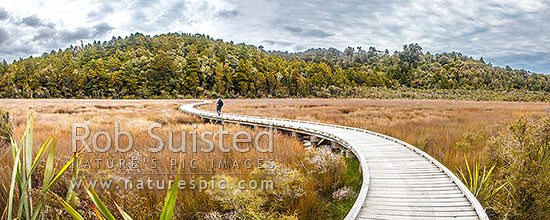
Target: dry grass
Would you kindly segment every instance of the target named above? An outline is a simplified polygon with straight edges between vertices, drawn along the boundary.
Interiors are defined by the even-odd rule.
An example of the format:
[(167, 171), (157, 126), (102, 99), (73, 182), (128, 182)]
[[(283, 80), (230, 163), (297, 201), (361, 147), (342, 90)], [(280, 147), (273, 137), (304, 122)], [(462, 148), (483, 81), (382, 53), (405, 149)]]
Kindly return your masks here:
[[(236, 100), (224, 100), (224, 107), (223, 112), (314, 121), (362, 128), (382, 133), (398, 138), (414, 145), (424, 150), (451, 168), (462, 167), (464, 155), (471, 161), (486, 158), (485, 143), (490, 137), (496, 135), (512, 122), (521, 116), (538, 115), (549, 115), (550, 105), (545, 103), (465, 101), (427, 100), (389, 100), (367, 99), (238, 99)], [(215, 104), (210, 104), (202, 108), (213, 110)]]
[[(464, 155), (471, 161), (484, 160), (488, 155), (486, 147), (487, 140), (505, 129), (507, 125), (521, 116), (540, 115), (548, 115), (550, 107), (547, 103), (484, 102), (466, 101), (418, 100), (320, 99), (269, 99), (251, 100), (239, 99), (237, 100), (225, 100), (224, 112), (248, 115), (257, 115), (323, 122), (363, 128), (387, 134), (408, 142), (426, 151), (451, 168), (462, 167)], [(91, 167), (82, 170), (82, 172), (105, 172), (103, 167), (98, 169), (94, 164), (97, 158), (113, 160), (138, 158), (157, 159), (159, 168), (156, 172), (173, 171), (169, 164), (168, 158), (178, 158), (179, 154), (164, 152), (152, 155), (145, 149), (156, 142), (147, 135), (147, 126), (154, 122), (160, 123), (165, 126), (157, 132), (166, 139), (169, 130), (178, 131), (184, 130), (211, 131), (217, 130), (217, 125), (203, 124), (196, 118), (178, 112), (177, 107), (190, 101), (180, 100), (0, 100), (0, 107), (10, 112), (11, 123), (15, 127), (14, 136), (20, 138), (25, 127), (25, 118), (30, 110), (35, 111), (35, 143), (40, 144), (45, 141), (50, 134), (55, 133), (58, 139), (56, 154), (58, 161), (67, 161), (71, 156), (71, 126), (73, 122), (86, 122), (91, 125), (92, 134), (101, 129), (113, 133), (114, 122), (121, 122), (121, 129), (129, 132), (134, 136), (134, 153), (95, 153), (85, 154), (83, 160), (91, 162)], [(165, 193), (157, 191), (114, 191), (110, 192), (125, 210), (138, 219), (146, 219), (157, 218)], [(189, 166), (184, 168), (184, 172), (230, 172), (247, 173), (253, 171), (243, 167), (232, 169), (210, 169), (204, 164), (213, 159), (225, 158), (229, 161), (246, 159), (265, 158), (267, 155), (253, 150), (245, 154), (215, 152), (210, 154), (186, 153), (183, 158), (188, 161), (193, 158), (203, 163), (200, 170), (192, 170)], [(199, 218), (206, 212), (220, 208), (213, 206), (208, 194), (185, 190), (178, 201), (177, 218)], [(306, 153), (300, 142), (288, 136), (277, 134), (275, 140), (275, 152), (267, 156), (292, 167), (302, 161)], [(11, 161), (11, 155), (5, 150), (0, 150), (0, 184), (5, 186)], [(295, 206), (310, 210), (308, 216), (321, 216), (316, 207), (311, 205), (318, 201), (317, 197), (307, 197)], [(241, 130), (246, 130), (253, 134), (259, 131), (234, 125), (226, 125), (225, 129), (231, 133)], [(63, 184), (53, 189), (63, 196), (67, 189), (68, 176)], [(103, 178), (138, 178), (139, 176), (119, 176), (107, 173)], [(214, 111), (214, 105), (210, 104), (202, 107)], [(154, 172), (147, 167), (138, 172)], [(174, 139), (179, 141), (179, 134), (175, 133)], [(126, 146), (126, 139), (122, 138), (122, 146)], [(106, 141), (100, 137), (99, 146)], [(197, 128), (192, 127), (193, 122), (198, 124)], [(128, 172), (124, 168), (115, 171)]]
[[(34, 138), (35, 145), (41, 144), (52, 134), (56, 134), (57, 139), (56, 156), (58, 163), (69, 160), (73, 155), (71, 148), (71, 127), (73, 122), (84, 122), (89, 124), (93, 134), (101, 130), (114, 134), (114, 123), (119, 122), (122, 129), (132, 134), (134, 141), (134, 151), (127, 153), (114, 152), (113, 148), (105, 153), (84, 153), (81, 164), (89, 163), (90, 167), (82, 166), (81, 173), (105, 173), (100, 176), (84, 176), (88, 178), (113, 179), (141, 178), (140, 173), (162, 172), (167, 173), (176, 172), (170, 164), (172, 159), (179, 159), (181, 154), (165, 150), (159, 153), (150, 153), (147, 149), (158, 142), (148, 136), (147, 127), (154, 122), (163, 124), (163, 128), (154, 132), (167, 141), (169, 131), (174, 131), (174, 141), (181, 144), (181, 131), (218, 131), (218, 125), (201, 123), (198, 118), (186, 115), (178, 111), (179, 106), (190, 101), (172, 100), (67, 100), (0, 100), (0, 106), (11, 113), (11, 121), (14, 127), (14, 137), (22, 137), (28, 112), (35, 111)], [(250, 152), (242, 153), (234, 151), (223, 153), (218, 148), (212, 153), (191, 153), (190, 133), (187, 133), (187, 153), (182, 155), (187, 164), (183, 169), (183, 173), (249, 173), (254, 171), (255, 165), (251, 168), (243, 165), (243, 161), (250, 159), (256, 163), (257, 159), (273, 159), (281, 163), (293, 166), (303, 160), (305, 149), (298, 140), (276, 132), (274, 139), (274, 153), (263, 153), (258, 151), (249, 143)], [(110, 192), (127, 212), (139, 219), (150, 219), (157, 218), (166, 192), (157, 190), (133, 191), (111, 190)], [(188, 190), (183, 192), (176, 208), (178, 211), (177, 218), (182, 219), (198, 218), (201, 212), (215, 210), (206, 194)], [(12, 161), (10, 152), (4, 149), (0, 155), (0, 185), (9, 186), (10, 172)], [(236, 160), (240, 163), (240, 167), (218, 168), (209, 166), (211, 160), (225, 159), (230, 163)], [(144, 162), (138, 171), (118, 166), (118, 161), (123, 159), (126, 163), (137, 158)], [(234, 125), (226, 125), (224, 129), (228, 131), (230, 135), (238, 131), (247, 131), (253, 135), (257, 134), (260, 130)], [(53, 191), (63, 196), (67, 190), (70, 175), (66, 175), (64, 180)], [(116, 165), (114, 169), (107, 169), (106, 160), (112, 160)], [(199, 178), (210, 178), (210, 176), (187, 175), (183, 178), (193, 179)], [(102, 136), (98, 141), (98, 146), (104, 146), (107, 140)], [(188, 162), (195, 158), (197, 169), (192, 169)], [(156, 159), (158, 169), (152, 170), (152, 159)], [(121, 146), (127, 146), (127, 138), (121, 137)], [(231, 146), (231, 138), (225, 138), (225, 146)], [(114, 174), (131, 172), (139, 175)], [(95, 159), (103, 159), (98, 167)], [(157, 177), (168, 179), (170, 174)], [(262, 139), (262, 146), (267, 146), (266, 140)], [(238, 176), (241, 180), (250, 178), (246, 176)], [(199, 148), (204, 146), (204, 142), (199, 142)], [(192, 127), (194, 122), (198, 127)]]

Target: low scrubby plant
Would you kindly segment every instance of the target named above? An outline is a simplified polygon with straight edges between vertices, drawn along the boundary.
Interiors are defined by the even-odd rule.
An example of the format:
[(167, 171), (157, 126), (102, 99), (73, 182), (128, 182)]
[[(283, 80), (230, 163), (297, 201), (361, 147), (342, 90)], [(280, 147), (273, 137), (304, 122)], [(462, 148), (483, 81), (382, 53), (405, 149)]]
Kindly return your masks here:
[(547, 219), (550, 214), (550, 117), (543, 117), (530, 119), (521, 118), (512, 124), (507, 131), (492, 140), (490, 156), (497, 166), (496, 179), (506, 182), (505, 190), (500, 191), (489, 206), (491, 212), (495, 212), (496, 218), (507, 219)]
[(269, 201), (270, 197), (264, 192), (260, 190), (243, 190), (238, 188), (238, 178), (225, 175), (220, 175), (215, 177), (216, 180), (224, 180), (226, 184), (226, 189), (220, 190), (221, 189), (210, 190), (206, 192), (219, 207), (216, 211), (208, 212), (203, 218), (211, 220), (234, 219), (255, 219), (276, 220), (280, 219), (297, 220), (298, 218), (295, 213), (288, 214), (290, 213), (279, 212), (274, 207), (270, 206)]
[(347, 168), (345, 159), (340, 155), (333, 153), (330, 149), (326, 148), (320, 148), (311, 150), (306, 153), (305, 163), (305, 167), (309, 173), (313, 176), (316, 183), (319, 186), (321, 194), (329, 196), (336, 190), (343, 186), (341, 181), (344, 174)]
[(12, 128), (9, 123), (9, 112), (4, 110), (0, 109), (0, 149), (1, 149), (9, 145), (10, 141), (10, 138), (12, 134)]

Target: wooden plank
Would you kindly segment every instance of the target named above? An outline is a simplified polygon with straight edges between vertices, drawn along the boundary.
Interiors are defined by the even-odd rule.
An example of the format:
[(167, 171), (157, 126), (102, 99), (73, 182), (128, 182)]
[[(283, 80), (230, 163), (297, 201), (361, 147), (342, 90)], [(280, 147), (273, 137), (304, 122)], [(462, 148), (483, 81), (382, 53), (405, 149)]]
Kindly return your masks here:
[(432, 167), (436, 168), (432, 163), (426, 160), (421, 159), (411, 160), (381, 160), (371, 159), (367, 161), (370, 164), (381, 165), (396, 166), (417, 165), (422, 165), (426, 167)]
[(441, 212), (446, 212), (467, 211), (473, 211), (472, 207), (468, 205), (464, 206), (440, 207), (429, 207), (417, 206), (413, 207), (409, 206), (388, 206), (372, 205), (368, 204), (370, 205), (364, 207), (363, 209), (369, 209), (384, 210), (405, 211), (420, 211)]
[(438, 175), (440, 176), (433, 176), (433, 175), (421, 177), (420, 175), (398, 176), (377, 175), (372, 175), (370, 180), (387, 181), (393, 181), (400, 180), (405, 182), (426, 181), (437, 181), (452, 182), (452, 180), (444, 176)]
[(391, 190), (395, 190), (400, 189), (412, 191), (440, 191), (451, 190), (460, 189), (456, 186), (436, 186), (438, 187), (432, 186), (428, 186), (424, 187), (420, 186), (413, 187), (403, 186), (391, 186), (380, 184), (371, 184), (368, 189), (377, 190), (387, 190), (385, 191)]
[(392, 180), (385, 179), (381, 179), (371, 178), (370, 184), (373, 185), (381, 185), (379, 184), (392, 186), (395, 185), (410, 185), (411, 187), (428, 185), (447, 186), (454, 186), (455, 184), (449, 179), (429, 180), (405, 179), (390, 179)]
[(369, 195), (385, 195), (389, 194), (402, 195), (431, 195), (438, 194), (436, 195), (453, 194), (458, 194), (462, 195), (461, 191), (457, 189), (451, 190), (451, 189), (432, 191), (413, 191), (406, 189), (390, 189), (386, 190), (380, 189), (378, 190), (369, 192)]
[(431, 204), (431, 206), (435, 206), (442, 205), (446, 203), (467, 202), (468, 202), (467, 198), (466, 197), (460, 198), (371, 198), (367, 196), (366, 203), (373, 203), (375, 204), (379, 202), (389, 202), (398, 204), (400, 203), (404, 204), (427, 203)]
[(364, 208), (364, 213), (380, 215), (384, 215), (385, 216), (389, 215), (393, 216), (414, 217), (466, 217), (477, 216), (473, 209), (469, 210), (455, 211), (439, 212), (429, 211), (407, 210), (388, 210), (382, 209)]
[(473, 216), (475, 217), (460, 217), (452, 218), (432, 217), (411, 217), (391, 216), (390, 216), (368, 215), (370, 216), (361, 216), (356, 219), (367, 220), (477, 220), (480, 218)]
[(409, 183), (405, 184), (401, 183), (387, 183), (371, 182), (370, 186), (374, 187), (385, 188), (400, 188), (421, 189), (427, 189), (432, 188), (430, 189), (444, 188), (448, 188), (455, 187), (456, 185), (452, 183), (433, 184), (417, 183)]
[(365, 158), (369, 160), (372, 159), (408, 159), (412, 157), (416, 157), (418, 156), (413, 153), (409, 153), (407, 153), (409, 152), (405, 153), (389, 154), (391, 155), (385, 154), (365, 154)]
[(383, 167), (397, 169), (419, 169), (436, 168), (431, 164), (426, 163), (428, 162), (422, 163), (377, 163), (371, 162), (367, 164), (369, 164), (369, 167), (374, 167), (372, 168), (379, 167)]
[(373, 195), (375, 194), (370, 194), (366, 197), (369, 198), (397, 198), (395, 199), (404, 198), (418, 199), (427, 198), (464, 198), (464, 195), (460, 194), (397, 194), (393, 193), (395, 194), (387, 194), (383, 195), (381, 194)]
[(371, 171), (371, 178), (380, 179), (389, 179), (393, 178), (398, 179), (421, 179), (440, 178), (447, 178), (448, 180), (448, 177), (442, 173), (428, 174), (421, 174), (423, 173), (417, 174), (405, 173), (401, 174), (389, 173), (372, 173)]
[(421, 158), (400, 159), (392, 159), (394, 158), (388, 159), (370, 159), (368, 157), (366, 161), (369, 163), (391, 163), (392, 165), (401, 164), (424, 164), (428, 165), (433, 164), (428, 161)]
[[(447, 175), (438, 168), (433, 166), (418, 168), (405, 167), (401, 167), (381, 166), (377, 166), (379, 167), (369, 167), (369, 171), (371, 171), (371, 173), (385, 173), (392, 174), (390, 173), (399, 174), (419, 174), (423, 173), (438, 174), (442, 174)], [(373, 164), (373, 166), (376, 166), (376, 164)]]
[(444, 203), (422, 202), (417, 202), (413, 203), (409, 202), (384, 201), (371, 201), (369, 202), (364, 204), (363, 207), (367, 207), (371, 205), (374, 206), (398, 207), (432, 207), (434, 208), (445, 207), (449, 208), (454, 207), (463, 207), (467, 206), (471, 207), (471, 204), (468, 202), (450, 202)]

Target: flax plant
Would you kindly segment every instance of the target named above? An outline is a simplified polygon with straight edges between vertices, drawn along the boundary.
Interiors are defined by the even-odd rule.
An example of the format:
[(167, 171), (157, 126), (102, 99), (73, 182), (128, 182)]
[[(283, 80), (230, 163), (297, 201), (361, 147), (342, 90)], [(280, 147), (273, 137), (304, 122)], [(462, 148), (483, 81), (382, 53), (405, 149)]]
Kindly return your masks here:
[[(183, 157), (181, 157), (175, 181), (167, 192), (167, 194), (164, 200), (164, 204), (159, 220), (171, 220), (173, 216), (177, 198), (179, 188), (178, 187), (178, 183), (180, 179), (181, 167)], [(92, 207), (97, 218), (103, 220), (103, 219), (112, 220), (116, 219), (112, 213), (108, 209), (106, 205), (92, 187), (87, 187), (85, 184), (84, 187), (90, 199), (93, 203)], [(77, 220), (84, 220), (83, 216), (78, 213), (71, 205), (60, 197), (56, 195), (56, 198), (60, 203), (73, 218)], [(133, 220), (133, 218), (128, 214), (107, 194), (115, 205), (118, 211), (124, 220)]]
[[(45, 218), (44, 203), (46, 197), (50, 190), (57, 182), (75, 160), (81, 152), (78, 153), (69, 161), (55, 174), (54, 162), (56, 141), (55, 135), (51, 135), (40, 147), (37, 154), (33, 155), (34, 144), (33, 141), (33, 127), (34, 119), (32, 115), (27, 118), (27, 123), (25, 131), (19, 143), (16, 142), (12, 136), (10, 139), (10, 143), (13, 162), (10, 183), (8, 205), (4, 211), (8, 219), (20, 219), (32, 220)], [(47, 154), (46, 163), (44, 170), (44, 177), (40, 193), (41, 197), (36, 205), (32, 203), (32, 177), (42, 158)]]
[(483, 167), (476, 161), (471, 168), (465, 156), (464, 160), (465, 160), (466, 167), (465, 171), (459, 168), (459, 173), (461, 178), (464, 183), (472, 193), (480, 202), (485, 203), (490, 198), (503, 188), (507, 184), (503, 184), (497, 187), (495, 183), (492, 181), (491, 176), (492, 172), (496, 165), (494, 165), (487, 170), (487, 167), (483, 166)]

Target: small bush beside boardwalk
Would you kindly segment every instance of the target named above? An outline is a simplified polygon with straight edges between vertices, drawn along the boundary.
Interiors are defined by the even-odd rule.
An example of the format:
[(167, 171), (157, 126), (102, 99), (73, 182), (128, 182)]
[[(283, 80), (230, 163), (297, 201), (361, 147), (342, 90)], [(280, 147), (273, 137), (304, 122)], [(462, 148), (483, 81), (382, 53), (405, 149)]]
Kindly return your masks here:
[(508, 130), (493, 138), (489, 143), (489, 152), (486, 161), (496, 166), (496, 171), (492, 178), (499, 184), (505, 184), (503, 190), (495, 194), (491, 200), (485, 203), (489, 213), (496, 219), (548, 219), (550, 216), (550, 116), (542, 117), (520, 118), (509, 126)]

